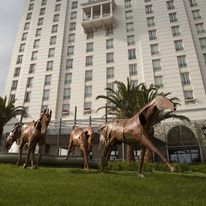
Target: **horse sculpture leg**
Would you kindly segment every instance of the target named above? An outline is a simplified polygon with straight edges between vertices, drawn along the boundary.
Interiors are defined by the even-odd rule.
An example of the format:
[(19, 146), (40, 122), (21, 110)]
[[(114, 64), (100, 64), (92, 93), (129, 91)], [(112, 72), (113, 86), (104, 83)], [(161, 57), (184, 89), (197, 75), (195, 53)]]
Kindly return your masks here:
[(68, 147), (68, 150), (66, 160), (68, 160), (71, 152), (73, 148), (73, 142), (71, 142)]
[(142, 145), (141, 154), (140, 162), (137, 174), (138, 176), (143, 177), (143, 174), (141, 174), (142, 168), (144, 161), (145, 154), (146, 148), (147, 147), (143, 146)]
[(23, 148), (25, 144), (26, 143), (22, 140), (20, 143), (19, 148), (18, 159), (16, 165), (19, 166), (21, 162), (22, 152)]
[(116, 140), (113, 138), (112, 137), (108, 143), (106, 143), (106, 144), (103, 152), (101, 158), (101, 172), (104, 172), (104, 170), (106, 166), (109, 159), (110, 154), (113, 147), (116, 143)]
[(34, 166), (34, 157), (35, 153), (34, 155), (35, 151), (36, 145), (35, 145), (32, 150), (31, 153), (32, 151), (31, 164), (31, 168), (35, 167)]
[(86, 145), (83, 145), (83, 149), (82, 149), (84, 157), (84, 168), (85, 170), (89, 170), (88, 159), (88, 150)]
[(39, 141), (39, 148), (37, 160), (36, 164), (31, 168), (36, 169), (38, 166), (42, 156), (42, 152), (44, 143), (45, 142)]
[[(143, 135), (142, 136), (141, 141), (140, 143), (144, 146), (148, 148), (160, 157), (164, 163), (168, 166), (171, 172), (174, 172), (176, 170), (169, 162), (158, 150), (154, 144), (149, 140), (149, 138)], [(141, 167), (138, 172), (138, 174), (141, 174)], [(143, 159), (142, 161), (144, 161)], [(143, 162), (142, 163), (143, 165)]]
[(28, 163), (30, 158), (30, 155), (33, 150), (35, 146), (35, 142), (33, 141), (29, 143), (28, 146), (28, 150), (25, 162), (26, 163), (22, 166), (25, 168), (27, 168)]

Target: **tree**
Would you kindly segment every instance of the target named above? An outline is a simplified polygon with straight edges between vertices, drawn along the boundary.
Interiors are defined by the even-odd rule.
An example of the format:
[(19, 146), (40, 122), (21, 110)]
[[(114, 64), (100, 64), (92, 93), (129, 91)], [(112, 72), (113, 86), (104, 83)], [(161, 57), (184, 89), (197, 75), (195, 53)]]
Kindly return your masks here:
[(7, 102), (7, 97), (4, 98), (0, 97), (0, 142), (1, 144), (1, 140), (3, 133), (3, 128), (8, 121), (17, 115), (22, 114), (23, 116), (24, 112), (24, 108), (21, 106), (15, 107), (14, 102), (10, 101)]
[[(97, 109), (99, 110), (107, 108), (108, 114), (113, 115), (117, 118), (129, 118), (136, 114), (141, 108), (156, 97), (158, 95), (167, 96), (171, 95), (168, 93), (159, 92), (159, 87), (156, 87), (152, 84), (147, 88), (146, 84), (142, 83), (137, 86), (134, 86), (128, 77), (126, 86), (123, 82), (115, 81), (114, 84), (116, 87), (116, 89), (106, 88), (104, 89), (110, 93), (109, 95), (100, 95), (95, 98), (98, 99), (107, 99), (108, 104)], [(161, 111), (156, 114), (154, 119), (152, 120), (151, 125), (155, 125), (163, 120), (170, 118), (176, 118), (189, 121), (187, 117), (180, 115), (175, 114), (174, 112), (169, 112)], [(129, 160), (134, 160), (133, 149), (129, 148)], [(175, 108), (178, 104), (179, 99), (175, 97), (169, 99), (175, 104)], [(152, 154), (151, 152), (147, 151), (145, 156), (147, 160), (151, 160)], [(150, 134), (152, 138), (154, 135), (154, 128), (150, 127), (149, 135)]]

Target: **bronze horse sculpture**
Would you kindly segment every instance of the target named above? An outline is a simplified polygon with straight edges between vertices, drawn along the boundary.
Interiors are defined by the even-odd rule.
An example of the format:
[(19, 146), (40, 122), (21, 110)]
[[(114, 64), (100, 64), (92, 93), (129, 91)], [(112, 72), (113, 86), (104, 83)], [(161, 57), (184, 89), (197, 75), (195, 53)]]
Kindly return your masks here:
[(6, 139), (5, 144), (7, 151), (11, 148), (12, 144), (15, 142), (16, 142), (18, 146), (20, 138), (21, 135), (21, 132), (22, 124), (18, 122), (18, 123), (15, 124), (12, 130), (9, 135), (8, 135)]
[(102, 172), (103, 172), (108, 161), (113, 146), (121, 142), (125, 143), (130, 144), (137, 142), (142, 146), (140, 164), (137, 173), (139, 176), (144, 177), (141, 173), (144, 160), (145, 152), (146, 148), (149, 148), (153, 152), (159, 156), (162, 160), (169, 168), (172, 173), (175, 169), (164, 156), (163, 156), (152, 142), (151, 139), (151, 132), (150, 132), (154, 125), (155, 121), (155, 116), (161, 111), (166, 110), (175, 111), (175, 106), (171, 101), (165, 97), (161, 96), (157, 96), (157, 97), (147, 104), (139, 111), (132, 117), (128, 119), (117, 119), (110, 122), (100, 127), (100, 145), (105, 144), (101, 159)]
[[(32, 124), (26, 124), (22, 126), (21, 133), (19, 148), (19, 151), (17, 165), (20, 165), (23, 147), (27, 144), (28, 149), (25, 163), (23, 166), (25, 168), (27, 167), (29, 160), (30, 154), (32, 153), (31, 163), (31, 167), (33, 168), (37, 168), (41, 159), (43, 146), (45, 143), (45, 136), (47, 128), (51, 119), (52, 111), (48, 109), (45, 109), (38, 120)], [(38, 156), (35, 166), (34, 163), (34, 151), (37, 144), (38, 142), (39, 146)]]
[(68, 151), (67, 155), (66, 160), (68, 160), (70, 155), (71, 151), (73, 151), (75, 147), (76, 146), (80, 147), (81, 151), (83, 152), (84, 158), (84, 168), (85, 170), (89, 170), (88, 157), (89, 153), (92, 151), (93, 142), (93, 138), (94, 132), (93, 128), (89, 127), (82, 129), (76, 126), (74, 126), (73, 129), (70, 134), (68, 138)]

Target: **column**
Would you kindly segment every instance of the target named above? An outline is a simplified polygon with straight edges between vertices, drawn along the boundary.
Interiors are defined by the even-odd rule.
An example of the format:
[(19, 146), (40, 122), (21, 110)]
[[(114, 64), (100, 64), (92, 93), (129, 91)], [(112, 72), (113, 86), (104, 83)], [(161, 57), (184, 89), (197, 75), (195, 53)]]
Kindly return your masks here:
[(93, 18), (93, 6), (91, 6), (90, 15), (90, 20), (94, 19)]
[(114, 16), (113, 15), (112, 2), (110, 2), (110, 16)]

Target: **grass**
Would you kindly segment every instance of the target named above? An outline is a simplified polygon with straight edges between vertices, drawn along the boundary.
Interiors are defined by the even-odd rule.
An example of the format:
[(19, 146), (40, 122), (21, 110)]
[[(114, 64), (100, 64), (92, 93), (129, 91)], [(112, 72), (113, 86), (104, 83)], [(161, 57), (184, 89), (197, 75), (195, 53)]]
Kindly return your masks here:
[(4, 164), (0, 164), (0, 205), (5, 206), (22, 206), (20, 205), (29, 206), (67, 206), (65, 205), (74, 206), (78, 205), (89, 206), (114, 206), (132, 205), (151, 206), (187, 206), (189, 205), (202, 206), (206, 204), (206, 174), (200, 173), (189, 173), (183, 174), (177, 173), (173, 174), (169, 173), (161, 172), (146, 173), (143, 179), (137, 177), (135, 173), (122, 171), (121, 172), (113, 171), (101, 175), (98, 171), (94, 170), (88, 173), (80, 169), (54, 168), (48, 168), (40, 167), (39, 169), (35, 170), (19, 168), (14, 165)]

